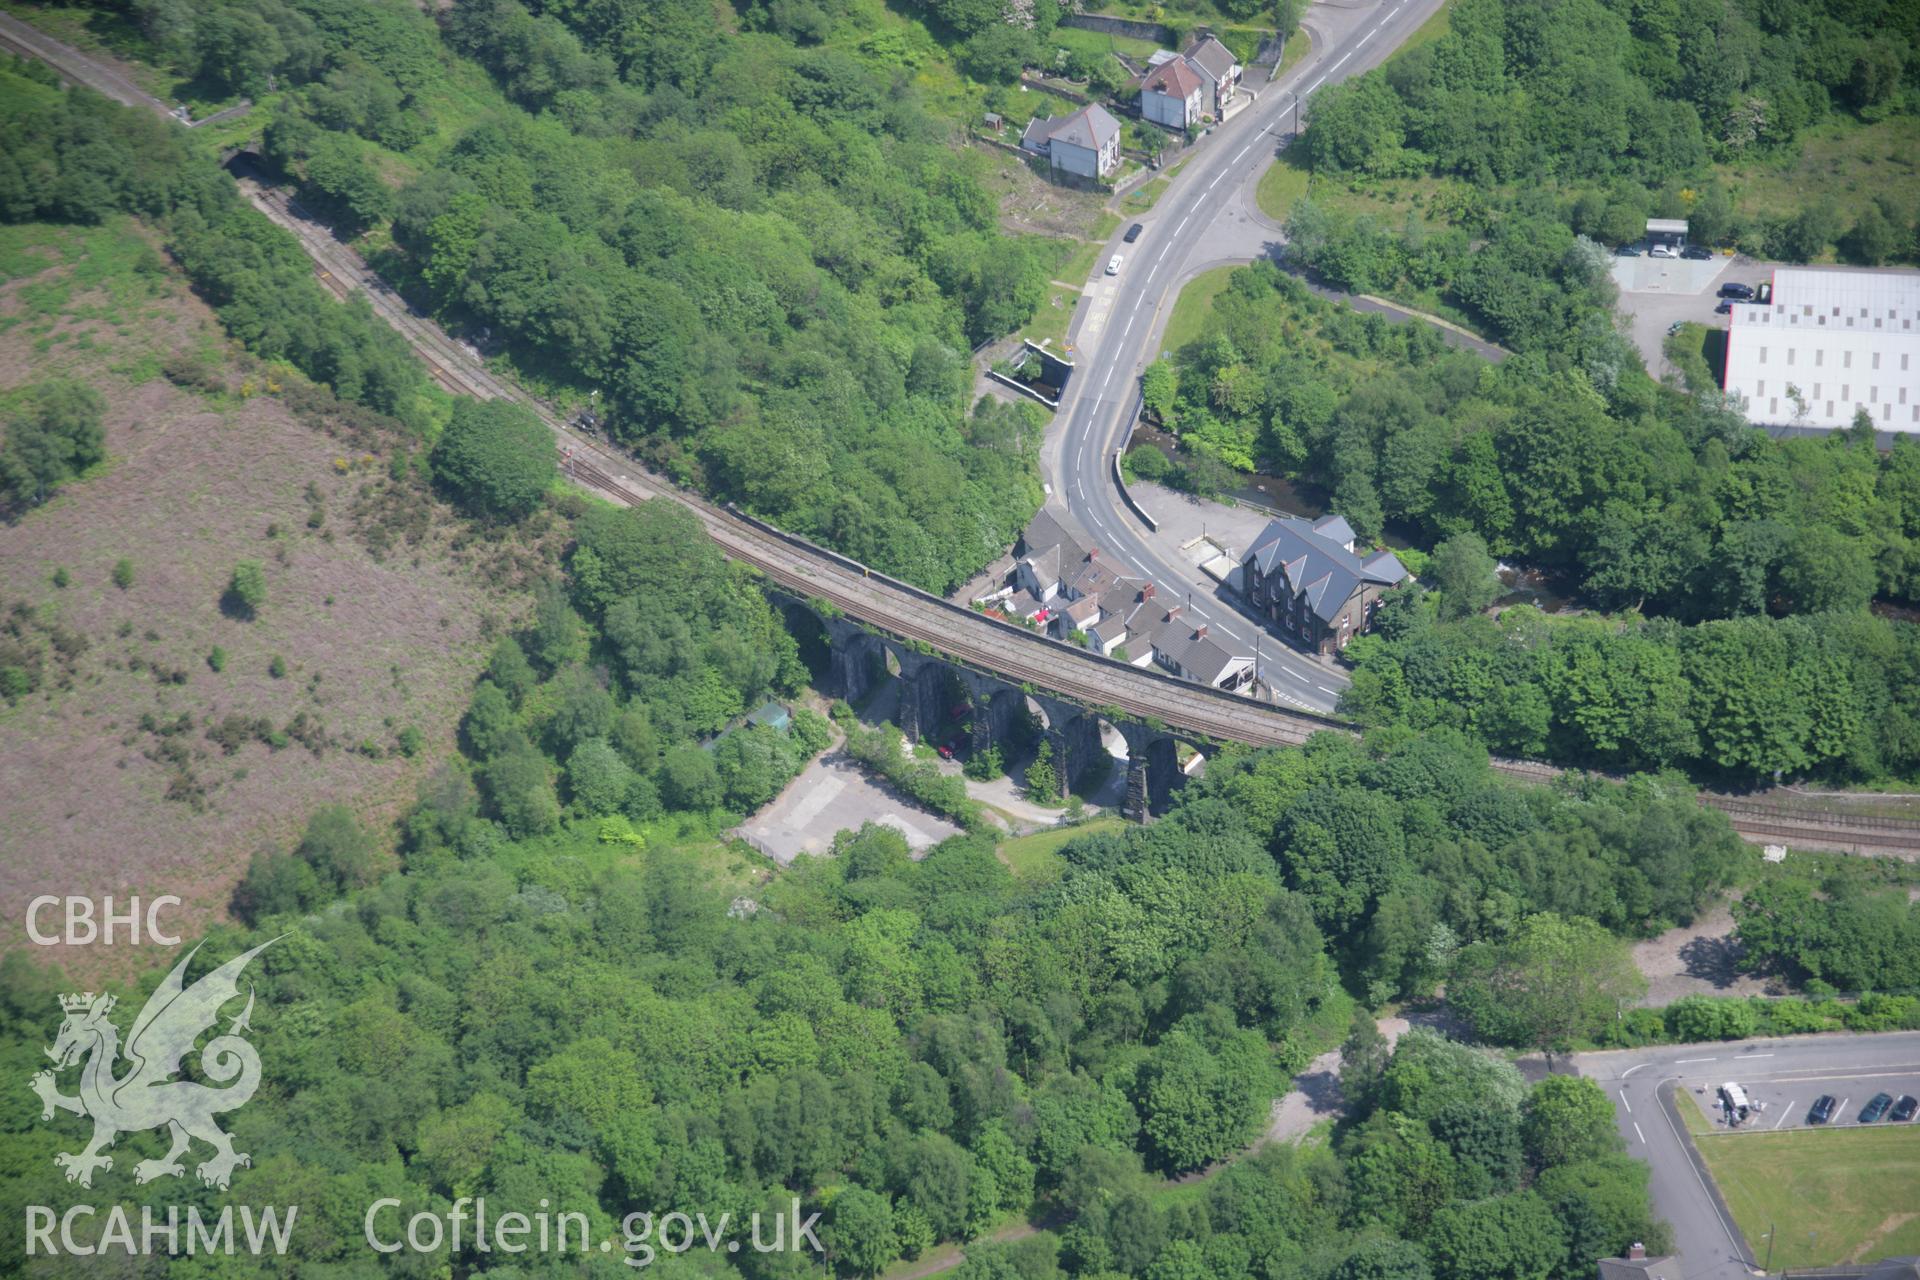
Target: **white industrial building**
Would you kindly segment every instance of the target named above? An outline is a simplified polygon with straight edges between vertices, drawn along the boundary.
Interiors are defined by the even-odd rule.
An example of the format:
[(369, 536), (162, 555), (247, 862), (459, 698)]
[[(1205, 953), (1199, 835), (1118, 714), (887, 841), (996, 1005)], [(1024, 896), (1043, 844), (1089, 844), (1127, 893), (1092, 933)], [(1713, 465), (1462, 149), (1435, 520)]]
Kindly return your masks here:
[(1756, 425), (1847, 428), (1863, 408), (1879, 431), (1920, 433), (1920, 272), (1784, 268), (1775, 270), (1769, 302), (1731, 306), (1724, 389), (1744, 402), (1747, 419)]

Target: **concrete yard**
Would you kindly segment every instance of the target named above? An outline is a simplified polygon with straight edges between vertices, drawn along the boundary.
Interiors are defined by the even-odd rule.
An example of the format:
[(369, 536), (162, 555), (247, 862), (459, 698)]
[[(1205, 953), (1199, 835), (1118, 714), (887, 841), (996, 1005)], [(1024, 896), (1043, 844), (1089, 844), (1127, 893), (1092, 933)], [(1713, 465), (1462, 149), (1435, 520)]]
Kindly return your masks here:
[(855, 762), (836, 749), (813, 761), (773, 802), (735, 829), (734, 833), (780, 865), (787, 866), (800, 854), (828, 854), (835, 834), (873, 821), (894, 828), (905, 837), (912, 855), (918, 858), (941, 841), (960, 832), (959, 826), (908, 804), (889, 790), (869, 779)]

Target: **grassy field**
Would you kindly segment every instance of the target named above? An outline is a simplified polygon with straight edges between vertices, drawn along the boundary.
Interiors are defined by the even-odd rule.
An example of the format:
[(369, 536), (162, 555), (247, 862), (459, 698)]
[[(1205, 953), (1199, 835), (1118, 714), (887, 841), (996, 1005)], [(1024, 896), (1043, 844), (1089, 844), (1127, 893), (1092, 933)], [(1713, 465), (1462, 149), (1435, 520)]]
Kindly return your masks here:
[(1788, 159), (1717, 167), (1717, 175), (1734, 196), (1736, 208), (1745, 215), (1783, 216), (1795, 214), (1818, 196), (1833, 198), (1847, 220), (1866, 198), (1885, 195), (1907, 210), (1920, 206), (1920, 119), (1899, 117), (1866, 126), (1839, 115), (1804, 134), (1798, 154)]
[(1154, 179), (1122, 199), (1121, 208), (1129, 214), (1136, 215), (1143, 214), (1151, 210), (1154, 205), (1170, 184), (1170, 176)]
[[(428, 760), (446, 757), (486, 645), (482, 622), (517, 617), (525, 601), (493, 558), (513, 548), (479, 539), (456, 552), (448, 541), (460, 528), (422, 494), (396, 504), (385, 483), (385, 461), (284, 395), (301, 381), (288, 370), (234, 357), (216, 321), (131, 220), (117, 218), (97, 228), (9, 226), (0, 233), (0, 388), (65, 375), (95, 388), (105, 401), (106, 462), (9, 527), (0, 542), (0, 600), (85, 640), (66, 684), (52, 683), (0, 712), (0, 844), (33, 856), (0, 860), (0, 948), (17, 943), (26, 900), (39, 893), (172, 892), (186, 900), (179, 923), (192, 933), (225, 916), (231, 889), (256, 849), (289, 844), (315, 806), (347, 796), (364, 821), (386, 823), (411, 799)], [(269, 599), (251, 622), (228, 614), (219, 603), (229, 573), (243, 559), (263, 564)], [(136, 948), (87, 948), (48, 957), (91, 979), (139, 963)], [(392, 554), (376, 555), (365, 534), (375, 526), (397, 534)], [(231, 715), (248, 727), (231, 745), (208, 734)], [(423, 750), (410, 759), (398, 747), (402, 729), (417, 731)], [(123, 557), (133, 572), (123, 585), (113, 575)]]
[(1081, 295), (1076, 291), (1055, 286), (1049, 289), (1047, 298), (1033, 318), (1019, 331), (1022, 336), (1036, 343), (1051, 339), (1057, 348), (1065, 338)]
[(1211, 311), (1214, 299), (1225, 290), (1232, 272), (1238, 268), (1231, 266), (1222, 266), (1201, 273), (1182, 288), (1164, 332), (1161, 347), (1162, 352), (1176, 351), (1199, 336)]
[(1082, 54), (1120, 53), (1143, 61), (1160, 47), (1153, 41), (1076, 28), (1057, 27), (1047, 38), (1049, 44)]
[(1063, 866), (1058, 851), (1068, 843), (1083, 836), (1121, 829), (1126, 825), (1125, 820), (1117, 817), (1098, 818), (1076, 826), (1052, 829), (1006, 840), (998, 846), (997, 854), (1015, 875), (1023, 879), (1044, 880), (1056, 877)]
[(1307, 194), (1310, 174), (1298, 164), (1290, 150), (1282, 153), (1262, 175), (1256, 190), (1256, 197), (1259, 208), (1271, 218), (1284, 222), (1296, 202)]
[(1920, 1125), (1882, 1125), (1875, 1126), (1705, 1135), (1695, 1140), (1750, 1247), (1764, 1261), (1767, 1251), (1766, 1232), (1777, 1229), (1772, 1261), (1776, 1270), (1920, 1253)]

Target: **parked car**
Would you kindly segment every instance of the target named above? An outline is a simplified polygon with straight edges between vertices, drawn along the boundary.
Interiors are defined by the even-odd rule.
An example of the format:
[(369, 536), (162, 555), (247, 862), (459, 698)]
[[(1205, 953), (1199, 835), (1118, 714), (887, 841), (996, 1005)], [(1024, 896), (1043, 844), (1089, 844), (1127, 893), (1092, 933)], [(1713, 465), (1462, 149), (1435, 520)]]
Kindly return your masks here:
[(1117, 275), (1121, 270), (1123, 263), (1123, 255), (1116, 254), (1111, 257), (1105, 268), (1105, 274), (1110, 276)]
[(1677, 321), (1670, 325), (1666, 332), (1668, 336), (1672, 336), (1680, 332), (1686, 322), (1682, 321)]
[(1710, 249), (1703, 246), (1689, 245), (1682, 248), (1681, 255), (1684, 259), (1695, 260), (1709, 260), (1713, 255)]
[(1732, 299), (1723, 299), (1715, 306), (1715, 313), (1724, 315), (1730, 313), (1733, 303)]
[(1135, 223), (1128, 229), (1123, 238), (1124, 242), (1130, 244), (1135, 242), (1142, 233), (1144, 229), (1143, 224)]
[(1664, 244), (1656, 244), (1649, 249), (1649, 256), (1659, 258), (1675, 258), (1679, 256), (1678, 252), (1673, 246)]
[(1641, 256), (1641, 249), (1636, 245), (1622, 245), (1617, 250), (1618, 255), (1624, 257), (1634, 257)]
[(936, 752), (941, 758), (951, 760), (954, 756), (954, 751), (949, 745), (942, 744), (936, 747)]
[(1756, 299), (1760, 304), (1769, 304), (1772, 300), (1772, 282), (1763, 282), (1758, 287)]
[(1889, 1115), (1890, 1120), (1896, 1122), (1906, 1122), (1912, 1119), (1920, 1108), (1920, 1099), (1916, 1099), (1913, 1095), (1905, 1095), (1900, 1098), (1893, 1108)]
[(1858, 1123), (1869, 1124), (1881, 1120), (1887, 1113), (1893, 1102), (1892, 1096), (1885, 1092), (1875, 1094), (1859, 1114)]
[(1808, 1123), (1818, 1125), (1827, 1123), (1837, 1105), (1837, 1101), (1831, 1094), (1823, 1094), (1816, 1099), (1808, 1114)]
[(1736, 282), (1730, 282), (1720, 285), (1718, 292), (1718, 297), (1743, 301), (1750, 301), (1754, 299), (1756, 293), (1752, 285)]

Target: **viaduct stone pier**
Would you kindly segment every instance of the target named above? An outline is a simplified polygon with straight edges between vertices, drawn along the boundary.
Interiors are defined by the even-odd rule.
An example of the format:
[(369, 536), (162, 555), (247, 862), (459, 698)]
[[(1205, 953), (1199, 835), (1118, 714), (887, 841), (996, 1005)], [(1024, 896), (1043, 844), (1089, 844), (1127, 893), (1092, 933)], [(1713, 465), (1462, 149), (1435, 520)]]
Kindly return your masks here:
[(965, 739), (956, 749), (964, 758), (999, 746), (1010, 766), (1031, 759), (1041, 741), (1047, 742), (1062, 796), (1092, 770), (1125, 769), (1124, 815), (1139, 822), (1165, 810), (1175, 789), (1185, 782), (1180, 738), (1164, 727), (1125, 716), (1113, 708), (1090, 708), (1046, 691), (1023, 687), (890, 636), (878, 634), (844, 615), (822, 617), (811, 602), (789, 599), (790, 607), (804, 609), (821, 623), (830, 656), (824, 691), (853, 705), (873, 694), (896, 694), (897, 706), (890, 718), (913, 743)]

